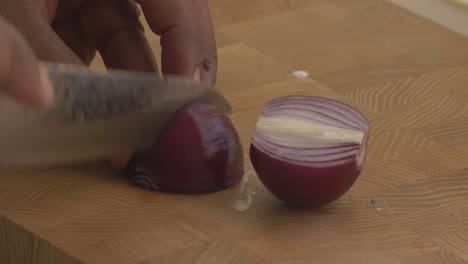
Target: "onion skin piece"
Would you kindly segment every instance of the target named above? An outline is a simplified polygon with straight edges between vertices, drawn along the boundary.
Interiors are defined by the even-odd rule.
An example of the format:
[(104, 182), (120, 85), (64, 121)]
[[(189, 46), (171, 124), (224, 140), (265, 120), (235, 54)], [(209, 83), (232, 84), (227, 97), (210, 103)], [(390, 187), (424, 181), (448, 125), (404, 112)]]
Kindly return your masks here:
[[(309, 96), (285, 96), (274, 98), (266, 103), (255, 130), (250, 146), (250, 160), (257, 175), (264, 186), (277, 198), (292, 207), (319, 207), (336, 201), (349, 191), (356, 182), (364, 167), (369, 135), (369, 122), (362, 113), (348, 105), (334, 100), (321, 97)], [(342, 135), (332, 139), (328, 138), (329, 149), (341, 149), (343, 155), (350, 152), (351, 156), (341, 157), (338, 152), (316, 149), (312, 146), (323, 146), (324, 138), (303, 136), (314, 132), (314, 128), (320, 128), (328, 132), (334, 129), (347, 129), (356, 132), (360, 139), (357, 143), (351, 138), (344, 141)], [(281, 121), (269, 127), (262, 126), (261, 118), (276, 118)], [(293, 125), (298, 119), (310, 125), (302, 128), (288, 124), (289, 119)], [(355, 152), (345, 146), (348, 144), (357, 144)], [(303, 142), (302, 146), (296, 142)]]
[(227, 188), (241, 180), (244, 170), (243, 151), (239, 136), (230, 119), (216, 108), (199, 101), (189, 104), (174, 115), (166, 129), (160, 136), (155, 144), (150, 150), (134, 155), (124, 172), (130, 181), (143, 189), (185, 193), (202, 193), (219, 191)]

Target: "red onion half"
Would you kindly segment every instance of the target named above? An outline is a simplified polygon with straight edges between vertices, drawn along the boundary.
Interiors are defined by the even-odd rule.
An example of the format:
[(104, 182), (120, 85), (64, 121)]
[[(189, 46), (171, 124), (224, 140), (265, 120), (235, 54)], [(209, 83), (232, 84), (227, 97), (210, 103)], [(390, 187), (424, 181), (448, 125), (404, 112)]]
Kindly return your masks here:
[(145, 152), (135, 154), (126, 169), (125, 174), (132, 183), (144, 189), (174, 192), (189, 192), (194, 193), (219, 191), (233, 185), (241, 179), (244, 172), (243, 151), (238, 134), (229, 118), (214, 106), (197, 101), (188, 105), (177, 113), (172, 119), (164, 132), (151, 149)]
[(362, 170), (365, 160), (369, 129), (368, 121), (361, 113), (352, 107), (340, 102), (326, 98), (310, 96), (286, 96), (270, 100), (264, 106), (263, 111), (257, 122), (250, 148), (250, 158), (257, 175), (270, 192), (285, 203), (295, 206), (320, 206), (337, 200), (349, 190), (355, 182)]

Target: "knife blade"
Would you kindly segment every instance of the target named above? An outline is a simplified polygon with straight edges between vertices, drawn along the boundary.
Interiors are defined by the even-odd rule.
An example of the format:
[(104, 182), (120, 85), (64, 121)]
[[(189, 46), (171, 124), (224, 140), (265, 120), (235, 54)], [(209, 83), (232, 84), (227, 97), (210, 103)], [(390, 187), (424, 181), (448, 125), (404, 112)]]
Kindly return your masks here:
[(20, 167), (54, 165), (93, 160), (110, 156), (116, 154), (142, 150), (151, 146), (176, 112), (186, 104), (195, 100), (203, 100), (228, 113), (232, 110), (228, 101), (212, 87), (205, 86), (188, 79), (171, 76), (159, 77), (155, 74), (117, 70), (110, 70), (106, 72), (95, 72), (83, 66), (47, 63), (42, 63), (49, 76), (55, 91), (53, 107), (43, 112), (35, 111), (20, 103), (4, 93), (0, 93), (0, 167)]

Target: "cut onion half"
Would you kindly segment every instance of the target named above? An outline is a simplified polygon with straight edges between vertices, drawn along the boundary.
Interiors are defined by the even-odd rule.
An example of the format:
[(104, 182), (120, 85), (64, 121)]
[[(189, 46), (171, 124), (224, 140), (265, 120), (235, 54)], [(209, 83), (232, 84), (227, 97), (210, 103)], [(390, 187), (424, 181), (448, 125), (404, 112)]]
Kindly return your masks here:
[(250, 158), (253, 166), (262, 183), (279, 199), (291, 205), (300, 206), (318, 206), (333, 202), (346, 193), (353, 185), (361, 172), (365, 162), (369, 131), (369, 124), (365, 116), (356, 109), (344, 103), (331, 99), (313, 96), (285, 96), (272, 99), (264, 105), (262, 113), (257, 121), (250, 148)]
[(128, 178), (130, 182), (141, 188), (153, 191), (161, 191), (183, 193), (204, 193), (221, 191), (233, 185), (242, 179), (244, 172), (244, 163), (243, 150), (239, 136), (230, 118), (214, 106), (200, 101), (195, 101), (182, 108), (175, 114), (162, 134), (155, 140), (155, 144), (149, 149), (135, 154), (124, 172)]

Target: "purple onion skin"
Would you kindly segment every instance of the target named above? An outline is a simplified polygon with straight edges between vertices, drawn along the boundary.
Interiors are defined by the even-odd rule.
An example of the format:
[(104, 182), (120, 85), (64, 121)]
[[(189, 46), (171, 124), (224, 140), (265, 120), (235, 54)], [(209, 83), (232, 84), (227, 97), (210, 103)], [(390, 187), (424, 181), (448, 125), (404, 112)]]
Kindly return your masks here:
[(333, 167), (316, 168), (297, 165), (276, 159), (261, 151), (252, 144), (250, 147), (250, 159), (254, 169), (264, 186), (276, 197), (287, 204), (293, 207), (318, 207), (335, 201), (345, 194), (353, 185), (360, 174), (361, 170), (354, 161)]
[[(214, 107), (201, 102), (193, 102), (180, 111), (173, 117), (168, 126), (151, 149), (145, 152), (135, 154), (124, 172), (130, 181), (136, 185), (145, 189), (171, 192), (196, 193), (216, 192), (227, 188), (236, 183), (242, 178), (244, 171), (243, 151), (238, 134), (229, 118)], [(206, 141), (206, 138), (216, 139)]]

